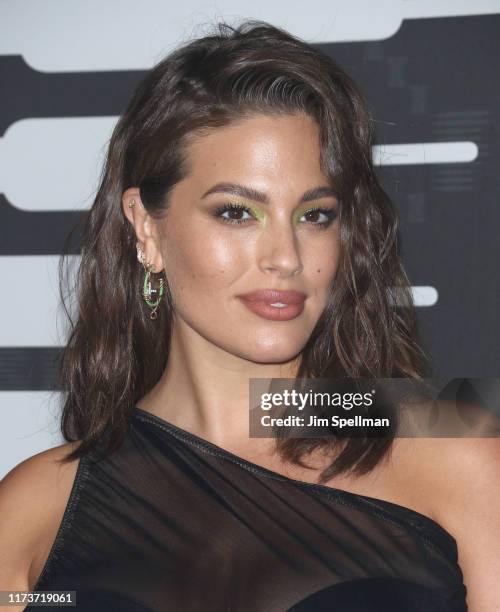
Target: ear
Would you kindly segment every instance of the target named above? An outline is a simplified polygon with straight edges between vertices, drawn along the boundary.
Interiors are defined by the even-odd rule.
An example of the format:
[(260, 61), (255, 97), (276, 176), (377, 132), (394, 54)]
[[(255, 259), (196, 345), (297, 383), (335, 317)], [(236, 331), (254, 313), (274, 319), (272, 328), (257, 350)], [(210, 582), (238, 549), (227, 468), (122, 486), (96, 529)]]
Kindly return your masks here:
[(164, 268), (163, 259), (161, 254), (160, 243), (156, 224), (154, 220), (147, 212), (141, 200), (138, 187), (130, 187), (122, 194), (122, 205), (123, 211), (126, 217), (133, 226), (137, 239), (137, 243), (145, 253), (145, 261), (153, 264), (153, 271), (158, 273)]

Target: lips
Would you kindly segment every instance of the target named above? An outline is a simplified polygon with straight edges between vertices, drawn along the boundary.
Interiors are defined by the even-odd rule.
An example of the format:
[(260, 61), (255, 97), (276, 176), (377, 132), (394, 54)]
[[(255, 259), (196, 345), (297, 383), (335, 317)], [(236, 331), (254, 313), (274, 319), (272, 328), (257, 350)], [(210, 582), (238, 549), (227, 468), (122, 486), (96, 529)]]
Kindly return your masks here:
[(294, 304), (300, 304), (304, 302), (307, 296), (301, 292), (292, 290), (284, 291), (268, 289), (264, 289), (240, 295), (239, 297), (249, 302), (261, 302), (269, 304), (276, 303), (281, 303), (289, 305)]
[(304, 302), (307, 296), (303, 292), (293, 291), (265, 290), (259, 290), (238, 296), (244, 305), (255, 314), (263, 318), (276, 321), (288, 321), (297, 317), (301, 314), (304, 309)]

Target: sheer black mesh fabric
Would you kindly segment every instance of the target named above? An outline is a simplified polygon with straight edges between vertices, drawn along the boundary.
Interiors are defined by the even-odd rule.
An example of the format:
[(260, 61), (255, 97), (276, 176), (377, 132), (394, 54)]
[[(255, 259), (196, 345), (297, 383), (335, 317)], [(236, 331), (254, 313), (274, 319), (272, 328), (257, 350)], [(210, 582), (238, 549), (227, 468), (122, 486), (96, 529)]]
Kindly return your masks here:
[(467, 610), (462, 572), (457, 562), (457, 546), (453, 537), (433, 520), (400, 505), (328, 487), (290, 479), (244, 460), (135, 406), (124, 444), (108, 458), (98, 461), (90, 454), (81, 460), (59, 532), (34, 590), (76, 590), (77, 611), (271, 612), (374, 611), (456, 612)]

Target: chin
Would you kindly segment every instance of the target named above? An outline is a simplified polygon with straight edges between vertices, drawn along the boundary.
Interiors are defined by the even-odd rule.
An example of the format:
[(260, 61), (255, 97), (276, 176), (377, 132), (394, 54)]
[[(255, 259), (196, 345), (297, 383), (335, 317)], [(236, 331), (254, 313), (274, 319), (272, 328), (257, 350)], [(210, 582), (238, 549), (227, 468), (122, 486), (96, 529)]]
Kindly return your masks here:
[(269, 345), (260, 347), (254, 345), (250, 351), (248, 349), (248, 344), (246, 350), (240, 353), (242, 357), (253, 362), (262, 364), (271, 363), (275, 364), (291, 362), (300, 352), (303, 347), (300, 345), (289, 346)]

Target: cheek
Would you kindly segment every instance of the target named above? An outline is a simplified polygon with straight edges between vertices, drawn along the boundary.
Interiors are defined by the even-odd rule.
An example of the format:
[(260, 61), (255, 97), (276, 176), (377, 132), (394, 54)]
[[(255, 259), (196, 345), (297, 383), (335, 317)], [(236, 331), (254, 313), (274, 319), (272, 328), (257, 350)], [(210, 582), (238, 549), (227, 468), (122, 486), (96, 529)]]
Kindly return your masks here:
[(335, 276), (338, 268), (340, 250), (338, 240), (335, 238), (326, 240), (322, 243), (311, 245), (306, 250), (304, 254), (304, 268), (310, 271), (310, 279), (316, 286), (327, 286)]
[(186, 296), (196, 296), (197, 301), (209, 299), (218, 291), (226, 288), (241, 275), (246, 257), (242, 244), (239, 246), (237, 241), (224, 240), (220, 233), (212, 234), (206, 230), (195, 237), (191, 234), (187, 236), (177, 235), (174, 249), (166, 249), (172, 253), (168, 256), (169, 260), (165, 265), (174, 299), (182, 300)]

